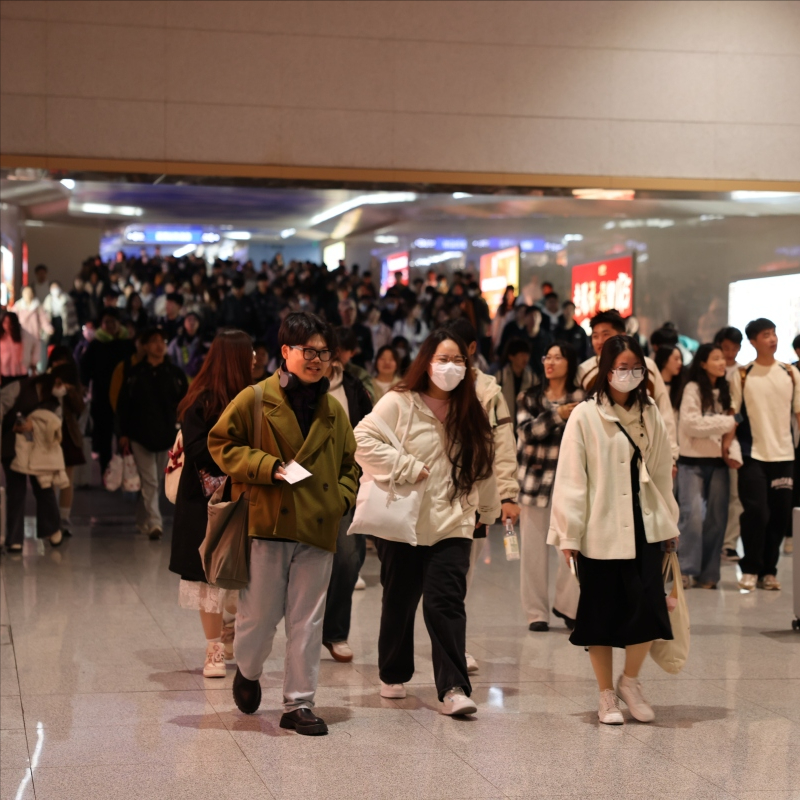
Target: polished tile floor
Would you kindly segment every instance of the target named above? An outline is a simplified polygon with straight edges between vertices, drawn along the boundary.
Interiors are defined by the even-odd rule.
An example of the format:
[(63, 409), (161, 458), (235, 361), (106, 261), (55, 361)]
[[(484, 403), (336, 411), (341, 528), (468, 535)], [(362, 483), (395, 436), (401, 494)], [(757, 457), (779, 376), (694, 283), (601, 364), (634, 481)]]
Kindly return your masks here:
[(351, 665), (337, 664), (323, 653), (317, 710), (331, 726), (328, 737), (307, 738), (279, 729), (283, 635), (265, 668), (263, 708), (251, 718), (238, 713), (231, 699), (232, 666), (226, 679), (204, 679), (201, 674), (204, 642), (196, 615), (177, 607), (177, 577), (168, 572), (169, 541), (154, 543), (135, 535), (130, 500), (96, 491), (77, 493), (75, 536), (57, 551), (29, 538), (22, 557), (3, 556), (0, 685), (0, 800), (152, 800), (248, 800), (252, 798), (398, 799), (538, 797), (749, 800), (800, 799), (800, 634), (791, 632), (791, 558), (781, 559), (784, 592), (741, 595), (735, 587), (735, 567), (725, 566), (720, 591), (690, 591), (693, 637), (690, 661), (680, 677), (668, 676), (649, 661), (642, 678), (658, 719), (648, 726), (628, 720), (623, 728), (601, 727), (596, 720), (596, 693), (586, 653), (570, 644), (560, 623), (548, 634), (529, 634), (518, 604), (518, 571), (503, 556), (499, 530), (493, 532), (468, 602), (468, 647), (481, 665), (473, 684), (480, 711), (474, 719), (454, 720), (438, 715), (427, 637), (420, 617), (417, 629), (418, 672), (404, 701), (384, 701), (377, 695), (378, 561), (371, 552), (363, 572), (369, 588), (355, 594), (351, 644), (357, 656)]

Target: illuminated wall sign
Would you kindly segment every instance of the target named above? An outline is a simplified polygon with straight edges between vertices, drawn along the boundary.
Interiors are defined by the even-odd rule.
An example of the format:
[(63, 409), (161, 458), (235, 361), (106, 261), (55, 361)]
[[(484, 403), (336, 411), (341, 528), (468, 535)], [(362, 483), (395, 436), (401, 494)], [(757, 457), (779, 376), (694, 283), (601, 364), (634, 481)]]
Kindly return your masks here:
[(514, 286), (518, 292), (519, 286), (519, 250), (516, 246), (503, 250), (483, 255), (480, 259), (480, 283), (481, 291), (493, 316), (500, 305), (507, 286)]
[(125, 230), (124, 238), (126, 242), (141, 244), (206, 244), (219, 242), (221, 237), (219, 233), (207, 230), (202, 226), (185, 226), (181, 225), (175, 226), (140, 225), (135, 227), (131, 226)]
[(572, 270), (572, 298), (575, 305), (575, 321), (579, 324), (599, 312), (613, 308), (617, 309), (624, 318), (633, 314), (633, 256), (627, 256), (574, 266)]
[(326, 266), (328, 271), (335, 271), (339, 266), (339, 261), (345, 259), (345, 241), (338, 241), (326, 246), (323, 250), (323, 262)]
[(408, 284), (409, 276), (409, 255), (408, 251), (388, 255), (383, 262), (381, 276), (381, 295), (385, 294), (387, 290), (399, 280), (403, 283)]
[(548, 250), (561, 250), (563, 245), (552, 243), (540, 238), (520, 240), (509, 238), (487, 238), (485, 239), (478, 239), (471, 242), (472, 247), (476, 249), (489, 249), (494, 250), (501, 249), (505, 249), (519, 245), (521, 252), (544, 252)]
[(444, 237), (442, 238), (419, 238), (413, 242), (413, 247), (420, 249), (443, 250), (466, 250), (468, 247), (468, 240), (460, 238), (450, 238)]

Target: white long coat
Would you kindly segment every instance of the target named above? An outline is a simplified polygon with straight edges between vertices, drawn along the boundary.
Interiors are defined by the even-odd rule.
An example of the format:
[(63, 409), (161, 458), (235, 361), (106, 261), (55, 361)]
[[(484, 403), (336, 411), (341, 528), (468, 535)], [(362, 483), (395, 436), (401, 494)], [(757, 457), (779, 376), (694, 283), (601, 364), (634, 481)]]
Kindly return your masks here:
[[(632, 559), (636, 556), (630, 466), (633, 449), (628, 439), (615, 423), (618, 419), (611, 404), (591, 398), (577, 406), (569, 417), (562, 440), (552, 499), (552, 509), (548, 543), (562, 549), (578, 550), (586, 557), (596, 559)], [(653, 543), (679, 536), (678, 524), (679, 510), (672, 491), (672, 462), (671, 446), (664, 421), (657, 407), (651, 403), (642, 411), (648, 444), (643, 453), (644, 463), (640, 471), (640, 498), (647, 541)]]
[(394, 477), (397, 484), (415, 483), (425, 465), (430, 469), (430, 476), (425, 482), (416, 531), (416, 541), (408, 544), (430, 546), (446, 538), (472, 538), (475, 526), (475, 513), (479, 511), (481, 523), (493, 524), (500, 515), (501, 505), (494, 475), (475, 484), (468, 497), (452, 500), (451, 462), (448, 457), (444, 426), (439, 421), (417, 393), (390, 391), (378, 402), (372, 412), (359, 423), (354, 431), (357, 447), (355, 458), (364, 471), (377, 480), (388, 481), (397, 456), (397, 450), (390, 444), (372, 418), (378, 415), (394, 432), (401, 442), (409, 420), (409, 415), (413, 415), (404, 454), (400, 459)]

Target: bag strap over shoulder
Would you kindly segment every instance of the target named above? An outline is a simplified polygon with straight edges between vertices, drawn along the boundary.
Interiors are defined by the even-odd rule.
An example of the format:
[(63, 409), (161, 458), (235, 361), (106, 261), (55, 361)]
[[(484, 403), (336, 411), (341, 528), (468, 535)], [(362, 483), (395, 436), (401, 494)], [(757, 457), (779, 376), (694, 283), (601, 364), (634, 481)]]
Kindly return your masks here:
[(253, 410), (254, 432), (254, 437), (253, 448), (260, 447), (262, 423), (263, 414), (261, 410), (263, 391), (262, 385), (260, 383), (253, 386), (255, 396)]

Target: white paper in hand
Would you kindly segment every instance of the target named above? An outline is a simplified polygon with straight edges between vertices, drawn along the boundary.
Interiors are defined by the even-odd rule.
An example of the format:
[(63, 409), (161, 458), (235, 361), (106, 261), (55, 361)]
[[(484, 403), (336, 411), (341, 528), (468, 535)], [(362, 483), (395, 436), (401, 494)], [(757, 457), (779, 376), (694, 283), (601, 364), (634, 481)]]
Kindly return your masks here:
[(284, 465), (285, 475), (285, 479), (287, 483), (294, 484), (307, 478), (312, 474), (295, 461), (293, 460)]

